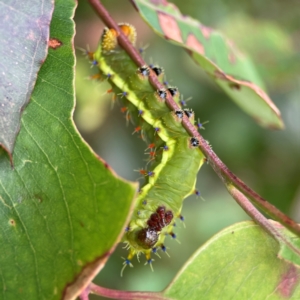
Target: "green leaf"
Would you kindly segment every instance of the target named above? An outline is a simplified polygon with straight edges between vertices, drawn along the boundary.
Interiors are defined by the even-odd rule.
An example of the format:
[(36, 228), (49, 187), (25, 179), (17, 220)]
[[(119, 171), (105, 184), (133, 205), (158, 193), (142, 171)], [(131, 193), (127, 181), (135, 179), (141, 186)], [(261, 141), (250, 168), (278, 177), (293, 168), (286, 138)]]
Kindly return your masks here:
[(49, 49), (49, 54), (39, 73), (35, 88), (29, 104), (23, 114), (21, 121), (21, 129), (16, 141), (13, 159), (15, 167), (12, 167), (4, 150), (0, 151), (0, 299), (73, 299), (80, 291), (99, 271), (120, 239), (136, 189), (136, 186), (118, 178), (112, 172), (109, 166), (96, 155), (81, 138), (74, 126), (72, 115), (74, 108), (74, 68), (75, 62), (73, 50), (74, 24), (72, 20), (76, 3), (72, 0), (57, 0), (51, 27), (51, 38), (61, 41), (61, 46), (55, 49)]
[(52, 1), (43, 1), (35, 0), (28, 2), (10, 0), (0, 1), (0, 35), (1, 39), (0, 58), (0, 144), (8, 153), (11, 157), (16, 137), (20, 128), (21, 112), (28, 102), (32, 93), (36, 79), (42, 63), (45, 59), (48, 51), (49, 27), (54, 6)]
[(278, 240), (280, 244), (280, 249), (278, 255), (279, 257), (288, 261), (300, 267), (300, 238), (280, 224), (280, 223), (274, 221), (270, 221), (273, 227), (275, 227), (283, 236), (286, 240), (286, 241), (282, 240)]
[(262, 126), (273, 129), (282, 129), (284, 126), (279, 110), (268, 96), (263, 90), (264, 86), (250, 60), (236, 49), (231, 41), (227, 40), (222, 34), (204, 25), (188, 16), (182, 15), (176, 6), (164, 0), (151, 1), (147, 0), (132, 0), (132, 1), (141, 15), (156, 33), (179, 46), (184, 47), (200, 67), (204, 69), (227, 94), (247, 113), (251, 116)]
[[(267, 84), (273, 91), (277, 89), (291, 90), (293, 80), (299, 72), (300, 64), (299, 53), (293, 40), (293, 36), (278, 22), (267, 19), (260, 19), (255, 16), (251, 17), (242, 12), (233, 14), (219, 25), (220, 28), (234, 40), (238, 42), (239, 46), (249, 52), (259, 72)], [(244, 35), (246, 31), (248, 35)]]
[(299, 284), (300, 274), (300, 270), (294, 264), (278, 258), (279, 244), (252, 221), (246, 221), (229, 227), (217, 234), (202, 246), (190, 259), (178, 274), (174, 280), (166, 289), (163, 294), (174, 299), (204, 299), (208, 300), (220, 299), (224, 300), (231, 299), (266, 299), (270, 300), (281, 299), (300, 299), (300, 288)]

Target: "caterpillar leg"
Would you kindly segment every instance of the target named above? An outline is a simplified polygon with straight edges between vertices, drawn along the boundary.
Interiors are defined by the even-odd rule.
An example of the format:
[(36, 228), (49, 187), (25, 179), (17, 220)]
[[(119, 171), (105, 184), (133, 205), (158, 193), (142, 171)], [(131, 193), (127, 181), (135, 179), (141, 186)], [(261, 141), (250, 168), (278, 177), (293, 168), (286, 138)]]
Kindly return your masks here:
[(131, 261), (133, 257), (135, 255), (130, 252), (132, 251), (130, 251), (126, 259), (124, 257), (123, 260), (124, 258), (123, 266), (121, 270), (120, 276), (123, 277), (123, 273), (125, 269), (127, 266), (132, 267), (133, 267), (133, 263), (132, 265)]
[[(123, 277), (123, 273), (126, 267), (129, 266), (129, 267), (133, 267), (133, 265), (131, 262), (132, 258), (136, 255), (137, 255), (137, 259), (139, 260), (139, 256), (140, 252), (137, 253), (133, 248), (130, 248), (129, 253), (126, 259), (124, 258), (123, 266), (120, 273), (121, 277)], [(150, 265), (151, 270), (154, 271), (153, 268), (152, 264), (154, 260), (155, 259), (151, 258), (151, 251), (144, 253), (146, 257), (146, 260), (145, 265)]]
[(152, 247), (152, 252), (161, 259), (160, 255), (158, 254), (157, 249), (155, 246), (153, 249)]
[(152, 263), (154, 260), (155, 259), (151, 258), (151, 253), (147, 253), (145, 254), (146, 258), (146, 262), (145, 265), (149, 265), (153, 273), (153, 271), (154, 271)]
[(163, 252), (166, 253), (167, 256), (170, 257), (169, 253), (167, 251), (166, 245), (165, 247), (163, 244), (160, 246)]
[(162, 245), (158, 245), (157, 247), (152, 248), (152, 252), (160, 258), (161, 258), (158, 252), (159, 248), (160, 249), (169, 257), (170, 257), (169, 252), (168, 254), (167, 249), (165, 245), (164, 244), (160, 244)]

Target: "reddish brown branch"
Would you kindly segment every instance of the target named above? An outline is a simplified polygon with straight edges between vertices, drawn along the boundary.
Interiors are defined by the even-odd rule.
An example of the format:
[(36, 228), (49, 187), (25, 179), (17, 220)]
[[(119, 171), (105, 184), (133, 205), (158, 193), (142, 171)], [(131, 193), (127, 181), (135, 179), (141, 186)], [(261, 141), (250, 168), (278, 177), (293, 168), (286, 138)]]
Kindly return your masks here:
[[(189, 120), (185, 115), (182, 123), (184, 127), (190, 135), (196, 137), (199, 141), (200, 145), (199, 146), (201, 150), (205, 155), (208, 161), (214, 170), (226, 185), (232, 184), (249, 198), (253, 203), (255, 205), (264, 211), (270, 216), (281, 223), (300, 237), (300, 226), (294, 221), (254, 191), (228, 169), (226, 165), (220, 160), (203, 137), (199, 133), (195, 126)], [(130, 56), (137, 66), (147, 65), (138, 52), (119, 29), (116, 22), (112, 18), (99, 0), (89, 0), (91, 5), (106, 25), (110, 28), (115, 29), (118, 34), (118, 40), (120, 45)], [(152, 85), (155, 89), (161, 89), (165, 87), (160, 83), (155, 75), (151, 74), (149, 78)], [(179, 108), (175, 101), (168, 95), (166, 102), (171, 110), (175, 110)], [(251, 212), (253, 219), (256, 220), (255, 214)], [(246, 212), (247, 207), (243, 207)], [(249, 201), (247, 198), (245, 201)]]
[(231, 185), (227, 185), (227, 188), (229, 192), (236, 201), (244, 210), (250, 217), (254, 219), (256, 223), (262, 227), (268, 233), (276, 239), (280, 244), (284, 244), (288, 247), (296, 254), (300, 257), (300, 249), (296, 248), (291, 242), (288, 237), (283, 234), (279, 231), (277, 229), (265, 216), (261, 214), (245, 196), (242, 192), (238, 190), (235, 186)]
[(161, 293), (157, 292), (144, 292), (126, 291), (109, 289), (98, 286), (92, 283), (91, 283), (89, 287), (91, 293), (108, 298), (114, 299), (131, 300), (141, 300), (139, 299), (148, 300), (168, 300), (169, 298), (163, 296)]

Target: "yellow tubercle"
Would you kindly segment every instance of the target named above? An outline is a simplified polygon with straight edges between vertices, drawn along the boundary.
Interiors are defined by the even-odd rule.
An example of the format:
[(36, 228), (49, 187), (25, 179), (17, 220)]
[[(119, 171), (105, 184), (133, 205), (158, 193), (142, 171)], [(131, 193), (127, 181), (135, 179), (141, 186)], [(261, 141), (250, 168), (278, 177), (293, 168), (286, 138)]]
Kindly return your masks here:
[(135, 27), (127, 23), (119, 23), (118, 25), (124, 34), (135, 47), (136, 40), (136, 36), (137, 36)]
[(131, 259), (135, 256), (136, 252), (132, 249), (134, 248), (131, 248), (127, 257), (128, 260), (133, 260)]
[(114, 29), (110, 29), (106, 28), (103, 33), (102, 38), (102, 49), (106, 51), (110, 51), (115, 49), (117, 45), (117, 33)]
[[(111, 51), (116, 49), (118, 45), (117, 39), (118, 35), (118, 34), (115, 29), (111, 29), (105, 28), (105, 29), (102, 36), (102, 41), (101, 45), (103, 50), (106, 51)], [(136, 39), (136, 30), (132, 25), (125, 23), (120, 23), (118, 25), (120, 29), (133, 45), (135, 45)]]

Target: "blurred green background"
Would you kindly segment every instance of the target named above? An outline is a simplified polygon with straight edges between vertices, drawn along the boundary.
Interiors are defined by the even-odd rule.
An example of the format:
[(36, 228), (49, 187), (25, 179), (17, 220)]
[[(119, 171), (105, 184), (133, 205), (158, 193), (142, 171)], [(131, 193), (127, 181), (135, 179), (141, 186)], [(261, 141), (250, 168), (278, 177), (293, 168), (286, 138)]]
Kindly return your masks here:
[[(214, 150), (230, 169), (256, 191), (287, 214), (300, 221), (300, 51), (300, 36), (299, 1), (264, 0), (266, 1), (251, 0), (243, 3), (237, 0), (201, 1), (193, 0), (173, 1), (180, 9), (182, 13), (187, 14), (199, 20), (206, 25), (222, 31), (232, 40), (240, 50), (249, 54), (267, 86), (269, 95), (281, 111), (286, 127), (284, 131), (268, 131), (260, 127), (248, 116), (243, 112), (200, 70), (183, 50), (155, 36), (128, 1), (102, 1), (117, 22), (129, 22), (138, 29), (138, 47), (148, 47), (145, 56), (146, 61), (159, 64), (164, 67), (167, 78), (170, 84), (178, 86), (184, 97), (192, 97), (187, 106), (194, 109), (201, 121), (210, 121), (201, 133), (211, 144)], [(180, 244), (172, 240), (168, 240), (170, 258), (163, 254), (161, 259), (155, 257), (153, 273), (148, 266), (144, 266), (144, 257), (140, 263), (133, 261), (134, 268), (127, 268), (121, 278), (122, 257), (126, 257), (127, 253), (120, 245), (96, 279), (96, 283), (109, 288), (131, 290), (149, 290), (158, 291), (165, 288), (192, 253), (214, 234), (223, 228), (233, 223), (248, 219), (248, 217), (229, 195), (220, 181), (209, 165), (204, 165), (199, 173), (197, 187), (201, 192), (202, 198), (192, 196), (185, 200), (183, 210), (186, 228), (179, 222), (176, 230)], [(113, 167), (118, 174), (129, 180), (135, 180), (140, 176), (135, 170), (144, 167), (146, 158), (144, 154), (145, 144), (136, 136), (132, 135), (133, 127), (130, 123), (126, 128), (126, 121), (120, 110), (120, 105), (116, 102), (112, 110), (111, 94), (107, 95), (106, 91), (110, 87), (105, 83), (96, 83), (87, 79), (94, 72), (81, 51), (77, 51), (77, 73), (76, 77), (77, 103), (75, 114), (75, 121), (83, 137), (92, 148)], [(80, 1), (75, 17), (77, 34), (75, 40), (75, 47), (95, 50), (104, 25), (85, 1)]]

